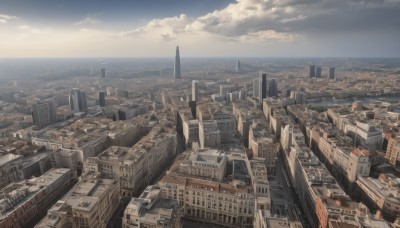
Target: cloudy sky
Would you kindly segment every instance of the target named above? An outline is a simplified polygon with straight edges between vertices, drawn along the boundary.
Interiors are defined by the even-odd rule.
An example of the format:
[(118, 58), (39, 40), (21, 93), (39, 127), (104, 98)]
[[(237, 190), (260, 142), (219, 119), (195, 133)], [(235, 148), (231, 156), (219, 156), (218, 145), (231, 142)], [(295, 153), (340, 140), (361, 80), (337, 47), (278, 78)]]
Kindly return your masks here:
[(120, 0), (116, 1), (106, 0), (0, 0), (0, 57), (168, 57), (174, 54), (175, 46), (179, 45), (181, 49), (181, 56), (226, 57), (400, 57), (400, 0), (180, 0)]

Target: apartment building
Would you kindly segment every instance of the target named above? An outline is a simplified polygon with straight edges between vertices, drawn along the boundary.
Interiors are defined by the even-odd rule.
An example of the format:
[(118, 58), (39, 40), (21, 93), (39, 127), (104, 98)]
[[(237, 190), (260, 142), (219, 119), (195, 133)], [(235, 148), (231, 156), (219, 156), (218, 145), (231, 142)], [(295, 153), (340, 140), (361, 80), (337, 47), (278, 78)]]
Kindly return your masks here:
[(0, 227), (8, 227), (12, 228), (23, 227), (31, 227), (46, 214), (47, 209), (53, 205), (58, 199), (70, 189), (72, 183), (71, 178), (72, 174), (70, 169), (52, 169), (39, 177), (12, 183), (0, 190)]
[[(160, 180), (159, 184), (162, 189), (162, 198), (176, 199), (183, 210), (183, 216), (188, 218), (205, 220), (208, 222), (233, 227), (252, 227), (254, 210), (255, 209), (254, 192), (252, 185), (252, 170), (246, 155), (241, 152), (230, 152), (218, 153), (214, 150), (209, 151), (203, 150), (192, 151), (188, 150), (182, 154), (172, 167), (169, 173)], [(198, 174), (200, 171), (192, 173), (181, 172), (181, 163), (183, 167), (188, 161), (195, 162), (204, 167), (210, 166), (209, 169), (211, 173), (215, 170), (215, 158), (221, 158), (219, 164), (223, 164), (224, 156), (226, 160), (226, 174), (221, 183), (210, 176)], [(201, 161), (208, 156), (215, 157), (209, 162), (201, 163)], [(213, 176), (218, 177), (218, 174)]]
[(181, 210), (177, 201), (173, 199), (166, 199), (161, 197), (161, 187), (154, 185), (149, 185), (145, 190), (138, 198), (132, 198), (129, 203), (124, 212), (122, 220), (122, 227), (125, 228), (150, 227), (155, 227), (172, 228), (181, 227), (182, 224), (181, 219), (182, 215)]
[(34, 227), (39, 228), (46, 228), (51, 227), (56, 228), (75, 227), (90, 228), (92, 227), (105, 228), (110, 219), (118, 206), (119, 200), (119, 186), (118, 181), (106, 178), (99, 178), (94, 174), (88, 174), (81, 179), (62, 199), (58, 201), (48, 210), (47, 215)]

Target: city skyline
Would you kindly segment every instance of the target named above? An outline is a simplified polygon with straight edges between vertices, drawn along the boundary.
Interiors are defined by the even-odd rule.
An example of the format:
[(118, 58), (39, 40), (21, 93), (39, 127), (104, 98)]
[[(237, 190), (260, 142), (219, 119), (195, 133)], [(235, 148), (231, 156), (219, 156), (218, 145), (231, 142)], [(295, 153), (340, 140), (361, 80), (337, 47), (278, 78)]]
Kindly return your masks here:
[(200, 0), (188, 2), (170, 1), (141, 1), (116, 3), (105, 1), (87, 1), (83, 3), (78, 1), (44, 1), (38, 2), (1, 0), (0, 21), (0, 40), (1, 58), (24, 57), (171, 57), (173, 48), (178, 45), (185, 49), (184, 57), (224, 57), (228, 56), (239, 57), (399, 57), (400, 46), (398, 42), (400, 32), (398, 28), (400, 3), (392, 0), (313, 1), (266, 1), (256, 0), (218, 1)]

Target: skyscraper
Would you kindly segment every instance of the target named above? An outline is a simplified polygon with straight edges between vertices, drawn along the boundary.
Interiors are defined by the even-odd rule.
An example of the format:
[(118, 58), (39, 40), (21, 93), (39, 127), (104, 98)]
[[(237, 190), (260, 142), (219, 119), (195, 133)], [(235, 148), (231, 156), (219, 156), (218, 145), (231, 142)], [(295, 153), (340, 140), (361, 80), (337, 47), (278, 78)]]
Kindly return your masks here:
[(262, 73), (259, 80), (259, 100), (261, 101), (265, 98), (266, 98), (268, 94), (267, 91), (268, 90), (267, 85), (267, 77), (266, 73)]
[(179, 46), (177, 46), (176, 49), (175, 63), (174, 68), (174, 78), (177, 79), (181, 79), (181, 70), (180, 61)]
[(105, 92), (99, 92), (99, 103), (100, 107), (105, 107)]
[(198, 81), (194, 80), (192, 82), (192, 101), (198, 101), (199, 97)]
[(78, 89), (73, 89), (70, 93), (69, 99), (71, 112), (75, 113), (78, 112), (86, 112), (87, 110), (87, 105), (86, 96), (85, 92), (82, 92)]
[(259, 79), (254, 79), (253, 82), (253, 97), (257, 97), (258, 99), (259, 95)]
[(335, 68), (334, 67), (330, 67), (329, 70), (329, 79), (335, 79)]
[(240, 61), (238, 60), (237, 59), (236, 72), (239, 72), (241, 70), (240, 67)]
[(321, 78), (321, 76), (322, 68), (320, 67), (316, 67), (315, 77), (317, 78)]
[(37, 104), (33, 104), (32, 107), (32, 114), (33, 122), (37, 127), (42, 128), (50, 124), (55, 122), (57, 118), (56, 115), (56, 109), (55, 102), (54, 98), (43, 101), (37, 101)]
[(106, 73), (105, 68), (101, 68), (101, 77), (104, 78), (106, 77)]
[(276, 79), (274, 78), (273, 78), (269, 80), (268, 83), (269, 88), (268, 92), (269, 92), (268, 96), (271, 97), (277, 97), (278, 95), (278, 83)]
[(309, 68), (309, 76), (310, 78), (315, 77), (315, 65), (310, 65)]

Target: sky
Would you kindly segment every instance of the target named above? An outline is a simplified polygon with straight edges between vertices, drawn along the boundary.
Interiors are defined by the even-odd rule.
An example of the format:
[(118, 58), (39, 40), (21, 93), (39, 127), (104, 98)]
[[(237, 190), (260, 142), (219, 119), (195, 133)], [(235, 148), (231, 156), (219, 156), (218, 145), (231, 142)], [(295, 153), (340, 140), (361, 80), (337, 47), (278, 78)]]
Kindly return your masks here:
[(400, 0), (179, 0), (62, 0), (0, 0), (0, 58), (25, 57), (170, 57), (174, 55), (176, 45), (180, 45), (181, 57), (400, 57)]

